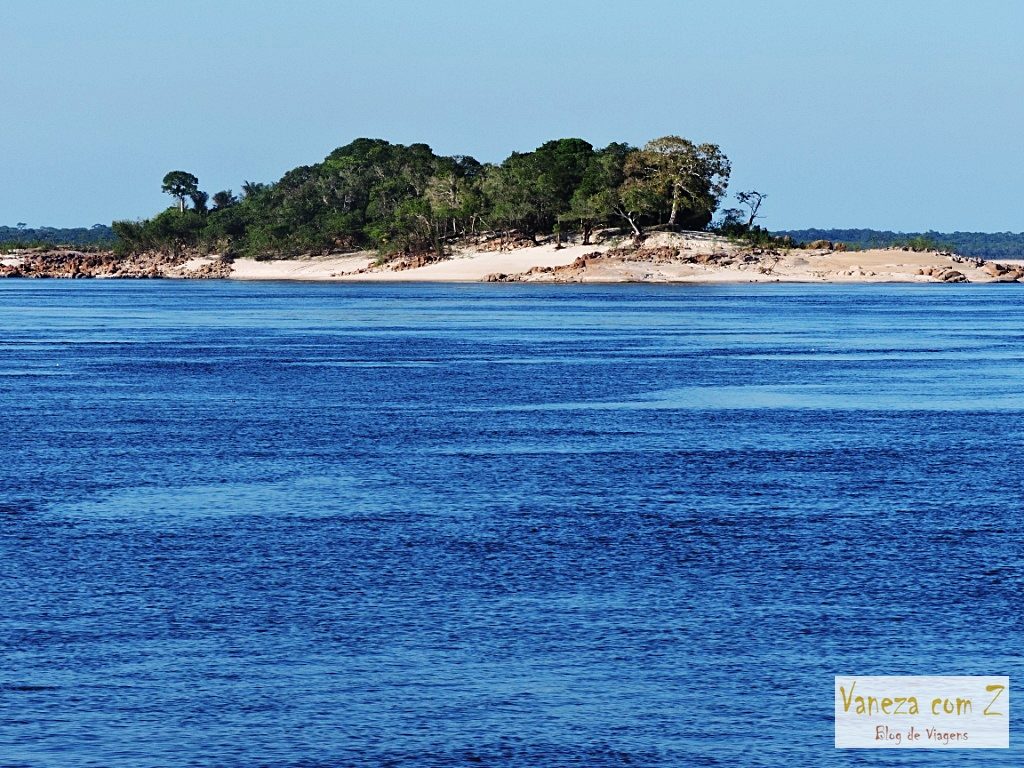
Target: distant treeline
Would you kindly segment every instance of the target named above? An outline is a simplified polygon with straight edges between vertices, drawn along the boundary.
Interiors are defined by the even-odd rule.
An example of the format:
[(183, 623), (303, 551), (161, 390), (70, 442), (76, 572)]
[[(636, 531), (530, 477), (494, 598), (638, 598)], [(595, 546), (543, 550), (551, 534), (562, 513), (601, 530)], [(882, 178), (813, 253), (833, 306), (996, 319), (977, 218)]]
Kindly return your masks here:
[(788, 235), (796, 242), (809, 242), (817, 240), (827, 240), (844, 243), (855, 248), (911, 247), (920, 250), (928, 248), (953, 251), (963, 255), (988, 259), (1011, 258), (1018, 259), (1024, 257), (1024, 233), (1001, 232), (997, 233), (961, 232), (945, 233), (933, 231), (918, 233), (903, 233), (865, 229), (803, 229), (773, 232), (780, 236)]
[[(731, 164), (716, 144), (697, 144), (676, 136), (665, 136), (638, 148), (619, 142), (597, 149), (581, 138), (554, 139), (529, 152), (512, 154), (500, 164), (482, 163), (466, 155), (438, 156), (427, 144), (397, 145), (383, 140), (360, 138), (330, 153), (322, 162), (293, 169), (273, 184), (245, 182), (239, 195), (228, 189), (211, 195), (200, 189), (198, 177), (187, 171), (173, 171), (164, 176), (162, 189), (177, 201), (172, 207), (146, 221), (118, 221), (113, 224), (121, 249), (134, 251), (194, 249), (231, 255), (281, 256), (369, 247), (387, 253), (442, 252), (449, 241), (483, 232), (507, 232), (534, 241), (540, 235), (579, 234), (586, 243), (595, 229), (609, 224), (638, 235), (649, 227), (700, 228), (707, 226), (725, 194)], [(735, 210), (729, 222), (743, 226), (744, 215)]]
[(112, 247), (116, 237), (112, 228), (99, 223), (89, 228), (64, 228), (44, 227), (32, 228), (22, 224), (15, 227), (0, 226), (0, 244), (6, 248), (27, 247), (38, 245), (65, 245), (79, 247), (95, 246), (100, 247)]

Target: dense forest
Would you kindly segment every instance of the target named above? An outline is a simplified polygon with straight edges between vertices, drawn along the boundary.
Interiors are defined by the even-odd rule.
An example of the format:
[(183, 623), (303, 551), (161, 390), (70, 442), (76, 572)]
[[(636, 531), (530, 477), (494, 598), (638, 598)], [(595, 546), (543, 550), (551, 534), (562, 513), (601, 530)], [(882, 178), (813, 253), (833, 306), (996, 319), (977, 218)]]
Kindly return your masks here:
[(31, 228), (20, 222), (16, 227), (0, 226), (0, 246), (7, 248), (24, 247), (44, 245), (65, 245), (77, 247), (112, 247), (115, 237), (112, 227), (97, 224), (89, 228), (63, 228), (45, 227)]
[(903, 233), (865, 229), (809, 229), (768, 232), (756, 224), (765, 195), (753, 190), (735, 195), (739, 208), (720, 210), (730, 176), (731, 163), (716, 144), (697, 144), (677, 136), (665, 136), (638, 147), (616, 142), (600, 149), (579, 138), (554, 139), (527, 153), (514, 152), (500, 164), (482, 163), (466, 155), (438, 156), (427, 144), (397, 145), (383, 140), (361, 138), (331, 152), (322, 162), (289, 170), (277, 183), (244, 182), (238, 194), (229, 189), (208, 194), (191, 171), (170, 171), (163, 179), (162, 189), (175, 203), (151, 219), (72, 229), (13, 227), (0, 227), (0, 248), (58, 244), (82, 248), (116, 248), (124, 253), (149, 251), (218, 253), (228, 256), (280, 257), (374, 247), (384, 254), (443, 253), (454, 240), (484, 233), (535, 242), (542, 236), (576, 236), (587, 244), (595, 230), (611, 226), (640, 237), (650, 229), (704, 229), (714, 221), (716, 231), (764, 245), (786, 235), (795, 244), (827, 239), (854, 248), (904, 246), (919, 250), (936, 248), (984, 258), (1020, 258), (1024, 251), (1024, 233)]
[(902, 233), (864, 229), (804, 229), (773, 232), (779, 236), (788, 236), (797, 242), (808, 242), (818, 240), (827, 240), (844, 243), (853, 248), (877, 248), (895, 246), (915, 248), (919, 250), (928, 249), (949, 250), (963, 255), (989, 259), (1012, 258), (1018, 259), (1024, 257), (1024, 233), (992, 233), (962, 232), (944, 233), (933, 231), (918, 233)]
[[(535, 241), (540, 236), (576, 234), (588, 243), (594, 229), (612, 224), (638, 236), (650, 227), (701, 228), (707, 226), (725, 193), (731, 164), (716, 144), (698, 144), (669, 135), (637, 148), (618, 142), (599, 149), (577, 137), (550, 141), (530, 152), (514, 153), (500, 164), (485, 164), (465, 155), (439, 156), (426, 144), (398, 145), (379, 139), (360, 138), (330, 153), (322, 162), (292, 169), (274, 184), (244, 182), (238, 195), (229, 189), (208, 194), (191, 171), (172, 171), (163, 178), (163, 189), (176, 203), (150, 220), (113, 222), (120, 248), (128, 251), (196, 249), (229, 255), (284, 256), (372, 247), (384, 253), (442, 253), (453, 240), (486, 232), (514, 233), (516, 237)], [(743, 215), (737, 210), (726, 215), (732, 226), (743, 226)]]

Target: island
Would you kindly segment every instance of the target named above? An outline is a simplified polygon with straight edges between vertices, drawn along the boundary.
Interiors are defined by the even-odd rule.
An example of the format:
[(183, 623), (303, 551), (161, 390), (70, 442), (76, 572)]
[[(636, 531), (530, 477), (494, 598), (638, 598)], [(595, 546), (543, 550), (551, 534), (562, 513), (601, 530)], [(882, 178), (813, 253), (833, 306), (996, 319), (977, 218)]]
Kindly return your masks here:
[(556, 139), (526, 153), (514, 152), (500, 164), (482, 163), (467, 155), (439, 156), (426, 144), (405, 145), (361, 137), (331, 152), (322, 162), (293, 169), (275, 183), (244, 182), (239, 195), (228, 189), (210, 194), (200, 189), (198, 176), (178, 169), (165, 174), (161, 187), (175, 203), (147, 221), (116, 220), (110, 227), (111, 240), (71, 248), (30, 242), (0, 253), (0, 276), (70, 278), (209, 278), (368, 281), (603, 282), (1016, 282), (1024, 280), (1024, 259), (988, 259), (964, 254), (924, 236), (880, 247), (821, 238), (804, 241), (794, 234), (770, 232), (759, 224), (767, 195), (755, 189), (734, 194), (735, 207), (725, 205), (732, 165), (719, 146), (669, 135), (637, 147), (616, 141), (600, 149), (579, 138)]

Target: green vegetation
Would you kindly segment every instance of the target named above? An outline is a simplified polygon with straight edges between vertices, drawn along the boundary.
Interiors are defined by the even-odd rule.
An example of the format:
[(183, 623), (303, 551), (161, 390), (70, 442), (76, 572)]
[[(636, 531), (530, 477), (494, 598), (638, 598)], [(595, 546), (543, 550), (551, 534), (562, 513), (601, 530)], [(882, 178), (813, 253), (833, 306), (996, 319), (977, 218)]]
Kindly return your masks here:
[(370, 247), (385, 253), (442, 253), (452, 240), (485, 232), (512, 233), (536, 241), (539, 236), (580, 234), (587, 243), (595, 229), (605, 226), (628, 227), (637, 237), (650, 228), (705, 228), (725, 193), (730, 171), (729, 161), (718, 147), (668, 135), (637, 148), (617, 142), (599, 150), (580, 138), (552, 140), (529, 153), (514, 153), (501, 164), (483, 164), (468, 156), (438, 156), (425, 144), (400, 145), (377, 139), (360, 138), (328, 155), (321, 163), (295, 168), (273, 184), (244, 183), (240, 198), (227, 189), (210, 196), (200, 190), (198, 177), (186, 171), (172, 171), (163, 178), (163, 191), (175, 198), (176, 205), (145, 221), (116, 221), (112, 227), (124, 252), (197, 250), (234, 255), (287, 257), (302, 254)]
[(722, 217), (715, 227), (715, 231), (732, 239), (752, 246), (766, 248), (778, 248), (793, 247), (794, 239), (783, 234), (774, 234), (759, 225), (755, 224), (756, 219), (761, 218), (760, 212), (767, 195), (756, 190), (738, 192), (735, 197), (741, 208), (733, 208), (722, 210)]
[(894, 246), (922, 250), (947, 250), (985, 259), (1021, 258), (1024, 253), (1024, 233), (902, 233), (864, 229), (808, 229), (770, 232), (758, 223), (766, 195), (753, 189), (735, 194), (736, 207), (721, 210), (713, 226), (710, 221), (725, 197), (731, 166), (717, 144), (697, 144), (677, 136), (665, 136), (638, 148), (617, 142), (598, 149), (581, 138), (554, 139), (527, 153), (515, 152), (500, 164), (484, 164), (467, 155), (438, 156), (425, 144), (402, 145), (363, 137), (335, 150), (319, 163), (292, 169), (274, 184), (245, 181), (237, 195), (230, 189), (209, 194), (199, 188), (198, 176), (182, 170), (168, 172), (161, 187), (176, 203), (151, 219), (72, 229), (0, 226), (0, 252), (57, 245), (83, 249), (116, 249), (124, 254), (152, 251), (179, 254), (186, 251), (261, 258), (373, 248), (386, 260), (397, 253), (441, 255), (453, 241), (486, 233), (536, 241), (541, 237), (579, 236), (586, 245), (600, 228), (613, 227), (641, 238), (649, 229), (710, 229), (755, 247), (781, 247), (826, 240), (853, 250)]
[(82, 249), (87, 248), (108, 249), (114, 246), (115, 234), (111, 227), (97, 224), (90, 228), (61, 228), (47, 227), (31, 228), (20, 222), (16, 227), (0, 226), (0, 252), (8, 252), (19, 249), (64, 245)]
[(963, 232), (943, 233), (932, 231), (921, 233), (903, 233), (865, 229), (806, 229), (776, 232), (775, 235), (787, 235), (800, 242), (827, 240), (845, 244), (852, 250), (892, 247), (906, 247), (916, 250), (948, 250), (967, 256), (988, 259), (1018, 259), (1024, 257), (1024, 233), (989, 233)]
[[(198, 178), (192, 174), (182, 171), (172, 171), (165, 175), (162, 185), (162, 191), (175, 197), (179, 202), (179, 212), (185, 212), (185, 197), (191, 197), (194, 201), (199, 200), (195, 205), (196, 209), (205, 208), (206, 199), (205, 194), (198, 191)], [(200, 193), (204, 195), (205, 197), (199, 198)]]
[(927, 251), (951, 251), (955, 248), (949, 243), (941, 242), (937, 239), (929, 234), (919, 234), (896, 240), (894, 245), (914, 251), (920, 252)]

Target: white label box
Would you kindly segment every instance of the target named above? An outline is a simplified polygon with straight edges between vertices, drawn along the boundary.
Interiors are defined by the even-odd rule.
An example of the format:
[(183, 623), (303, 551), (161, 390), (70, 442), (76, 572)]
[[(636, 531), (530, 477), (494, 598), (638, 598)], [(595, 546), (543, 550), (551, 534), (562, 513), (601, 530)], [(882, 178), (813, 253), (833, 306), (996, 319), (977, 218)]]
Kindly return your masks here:
[(835, 748), (929, 749), (1009, 748), (1010, 718), (1010, 681), (1008, 676), (877, 676), (837, 675), (835, 679)]

